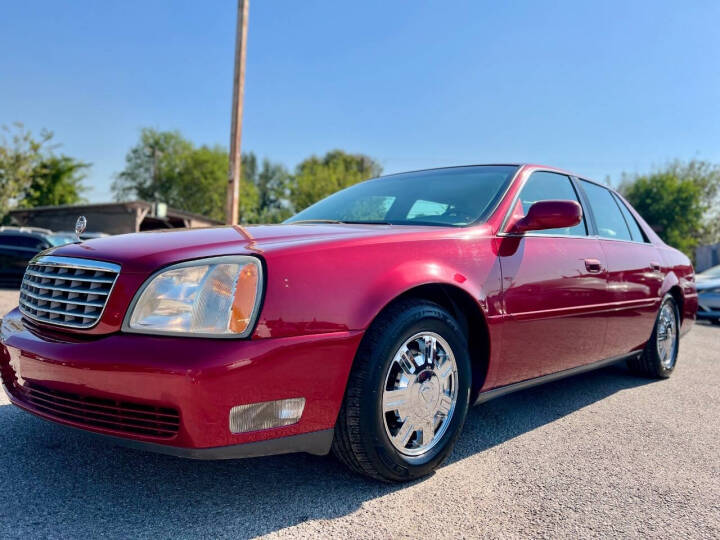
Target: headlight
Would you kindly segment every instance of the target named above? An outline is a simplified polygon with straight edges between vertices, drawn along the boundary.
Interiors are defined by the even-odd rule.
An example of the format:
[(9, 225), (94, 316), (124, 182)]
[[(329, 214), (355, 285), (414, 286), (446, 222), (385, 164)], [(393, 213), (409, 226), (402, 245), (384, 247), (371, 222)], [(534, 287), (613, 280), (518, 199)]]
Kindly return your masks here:
[(124, 331), (157, 334), (181, 334), (212, 337), (244, 337), (249, 334), (258, 311), (262, 289), (262, 269), (258, 259), (247, 256), (225, 256), (191, 261), (171, 266), (159, 272), (149, 279), (139, 291), (130, 307), (124, 326)]

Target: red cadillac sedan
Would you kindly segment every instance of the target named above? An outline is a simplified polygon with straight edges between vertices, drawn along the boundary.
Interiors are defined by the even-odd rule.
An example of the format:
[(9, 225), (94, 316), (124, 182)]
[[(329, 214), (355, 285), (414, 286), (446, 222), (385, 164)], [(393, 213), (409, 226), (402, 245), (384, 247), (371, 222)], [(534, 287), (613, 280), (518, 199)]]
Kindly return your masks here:
[(102, 238), (51, 249), (33, 259), (24, 274), (19, 306), (1, 321), (0, 364), (4, 388), (15, 405), (45, 419), (94, 432), (140, 448), (191, 458), (224, 459), (294, 452), (333, 453), (354, 471), (385, 481), (403, 481), (427, 475), (449, 455), (462, 429), (469, 406), (526, 387), (624, 360), (636, 375), (669, 378), (675, 367), (680, 336), (692, 326), (698, 302), (693, 269), (686, 256), (665, 244), (619, 194), (605, 186), (557, 169), (534, 165), (481, 165), (409, 172), (372, 179), (336, 193), (294, 216), (284, 224), (154, 232)]

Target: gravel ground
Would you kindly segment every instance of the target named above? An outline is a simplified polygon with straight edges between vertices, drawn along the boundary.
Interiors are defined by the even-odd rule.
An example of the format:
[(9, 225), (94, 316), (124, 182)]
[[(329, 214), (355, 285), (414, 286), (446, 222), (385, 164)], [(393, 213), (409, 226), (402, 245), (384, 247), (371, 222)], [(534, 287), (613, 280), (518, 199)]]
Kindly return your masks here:
[(18, 301), (18, 293), (16, 289), (6, 289), (0, 288), (0, 319), (6, 313), (12, 309), (17, 305)]
[[(672, 379), (658, 382), (633, 377), (622, 367), (611, 367), (501, 398), (473, 409), (451, 460), (432, 477), (406, 486), (383, 485), (352, 475), (332, 459), (295, 455), (230, 462), (195, 462), (112, 447), (84, 434), (48, 423), (0, 403), (0, 537), (111, 538), (172, 538), (273, 536), (367, 538), (408, 537), (623, 537), (720, 538), (720, 328), (699, 323), (681, 343), (681, 356)], [(17, 301), (15, 292), (0, 291), (0, 313)]]

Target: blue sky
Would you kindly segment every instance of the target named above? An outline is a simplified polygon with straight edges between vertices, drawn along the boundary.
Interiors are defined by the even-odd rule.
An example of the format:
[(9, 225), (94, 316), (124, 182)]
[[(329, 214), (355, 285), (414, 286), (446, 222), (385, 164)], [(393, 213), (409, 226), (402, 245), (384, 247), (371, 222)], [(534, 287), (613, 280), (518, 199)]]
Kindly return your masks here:
[[(495, 1), (366, 1), (362, 2), (251, 0), (243, 148), (293, 167), (306, 156), (337, 148), (366, 153), (379, 160), (387, 173), (433, 166), (488, 162), (533, 161), (569, 168), (583, 175), (617, 182), (622, 171), (644, 172), (673, 158), (699, 158), (720, 162), (720, 48), (717, 42), (720, 1), (499, 2)], [(93, 163), (88, 182), (92, 201), (110, 200), (112, 176), (123, 168), (125, 152), (137, 141), (141, 126), (178, 130), (198, 144), (228, 144), (236, 2), (232, 1), (32, 1), (3, 3), (0, 27), (0, 124), (20, 121), (35, 132), (44, 127), (53, 130), (63, 152)]]

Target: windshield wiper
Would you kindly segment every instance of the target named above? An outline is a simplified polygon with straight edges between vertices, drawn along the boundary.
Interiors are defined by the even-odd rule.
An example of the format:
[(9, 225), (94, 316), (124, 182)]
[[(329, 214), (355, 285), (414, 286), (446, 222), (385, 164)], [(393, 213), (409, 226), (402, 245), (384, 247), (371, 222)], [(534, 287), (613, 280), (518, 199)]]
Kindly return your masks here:
[(340, 220), (318, 219), (310, 219), (306, 220), (301, 220), (289, 222), (289, 224), (309, 224), (313, 223), (340, 224), (363, 224), (386, 225), (391, 225), (390, 222), (370, 220)]
[(292, 221), (287, 224), (302, 224), (321, 223), (340, 224), (344, 223), (343, 221), (323, 219), (307, 219), (309, 220), (304, 220)]
[(392, 225), (392, 223), (386, 221), (366, 220), (345, 220), (347, 221), (342, 221), (339, 223), (348, 224), (362, 224), (383, 225)]

